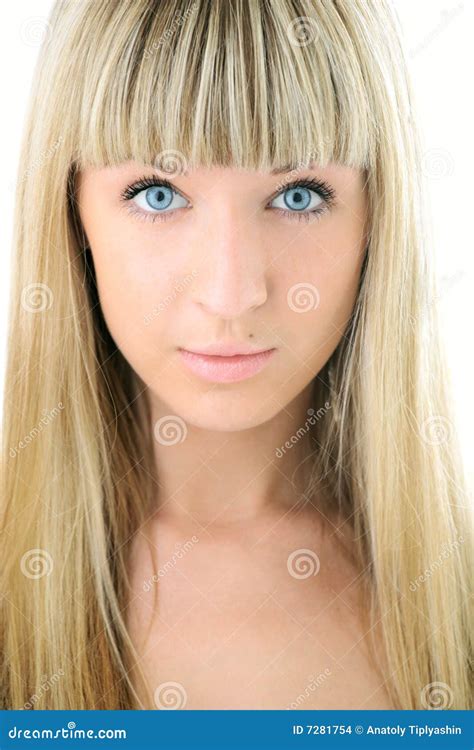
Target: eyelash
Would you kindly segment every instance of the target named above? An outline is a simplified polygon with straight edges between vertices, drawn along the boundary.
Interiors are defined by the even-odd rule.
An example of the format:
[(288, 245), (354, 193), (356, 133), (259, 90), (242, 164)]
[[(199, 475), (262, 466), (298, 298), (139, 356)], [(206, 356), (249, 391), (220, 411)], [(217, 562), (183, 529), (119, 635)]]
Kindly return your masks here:
[[(335, 202), (335, 191), (326, 181), (313, 178), (308, 179), (297, 179), (289, 183), (269, 200), (270, 202), (289, 190), (301, 187), (309, 189), (319, 194), (325, 203), (310, 211), (300, 212), (271, 207), (271, 210), (291, 219), (302, 220), (308, 222), (319, 217), (333, 206)], [(126, 203), (130, 202), (134, 197), (147, 188), (164, 186), (179, 194), (175, 187), (165, 178), (151, 177), (145, 176), (125, 188), (121, 193), (120, 198)], [(139, 218), (146, 221), (164, 221), (172, 217), (177, 209), (154, 213), (147, 213), (127, 206), (128, 211)]]

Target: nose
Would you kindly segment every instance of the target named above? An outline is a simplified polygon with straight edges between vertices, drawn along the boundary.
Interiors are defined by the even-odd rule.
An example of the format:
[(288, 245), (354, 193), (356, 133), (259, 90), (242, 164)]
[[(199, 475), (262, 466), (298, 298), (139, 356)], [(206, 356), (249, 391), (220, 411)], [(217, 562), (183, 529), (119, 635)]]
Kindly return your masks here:
[(242, 216), (238, 209), (220, 204), (203, 227), (197, 252), (199, 256), (199, 272), (196, 277), (194, 288), (194, 302), (210, 314), (224, 318), (237, 318), (265, 303), (267, 295), (266, 262), (263, 237), (257, 223), (250, 217)]

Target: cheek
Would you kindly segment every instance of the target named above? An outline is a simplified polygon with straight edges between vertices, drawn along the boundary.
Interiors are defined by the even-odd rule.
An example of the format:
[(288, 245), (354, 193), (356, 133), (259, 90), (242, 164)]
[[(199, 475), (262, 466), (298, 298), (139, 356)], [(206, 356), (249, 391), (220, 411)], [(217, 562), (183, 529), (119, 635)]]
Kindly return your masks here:
[(340, 222), (336, 228), (328, 226), (311, 236), (307, 233), (303, 241), (294, 244), (289, 253), (282, 254), (276, 264), (275, 276), (277, 280), (282, 338), (299, 360), (306, 362), (316, 371), (323, 366), (338, 344), (349, 321), (356, 299), (364, 252), (362, 239), (357, 227)]
[(166, 336), (168, 317), (173, 301), (173, 289), (177, 287), (178, 274), (173, 266), (172, 257), (156, 250), (156, 244), (149, 243), (143, 235), (138, 236), (130, 234), (91, 240), (91, 245), (101, 308), (109, 330), (117, 346), (135, 369), (140, 372), (149, 360), (153, 359), (156, 367), (157, 357), (161, 352), (160, 347)]

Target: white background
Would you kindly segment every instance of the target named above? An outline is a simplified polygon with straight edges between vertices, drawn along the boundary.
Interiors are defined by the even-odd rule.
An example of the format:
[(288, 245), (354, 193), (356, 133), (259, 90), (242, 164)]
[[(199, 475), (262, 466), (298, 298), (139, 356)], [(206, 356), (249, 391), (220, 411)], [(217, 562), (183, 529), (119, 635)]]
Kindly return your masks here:
[[(472, 483), (474, 477), (470, 441), (473, 419), (473, 367), (472, 344), (474, 250), (472, 236), (474, 213), (472, 182), (473, 177), (472, 144), (474, 129), (469, 110), (472, 106), (473, 36), (473, 3), (443, 0), (394, 0), (393, 4), (401, 23), (422, 131), (425, 171), (431, 203), (433, 246), (442, 293), (438, 302), (443, 334), (454, 385), (452, 412), (447, 416), (458, 423), (467, 470)], [(3, 393), (13, 209), (13, 191), (27, 99), (39, 45), (52, 0), (21, 0), (1, 7), (0, 58), (3, 99), (1, 124), (3, 173), (0, 188), (2, 211), (0, 269), (0, 386)]]

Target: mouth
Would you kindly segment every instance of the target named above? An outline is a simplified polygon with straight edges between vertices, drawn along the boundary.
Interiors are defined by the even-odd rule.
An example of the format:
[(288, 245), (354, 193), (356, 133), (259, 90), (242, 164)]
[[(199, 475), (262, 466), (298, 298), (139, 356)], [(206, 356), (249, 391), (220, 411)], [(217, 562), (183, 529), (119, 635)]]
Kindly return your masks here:
[(195, 374), (208, 381), (215, 382), (236, 382), (250, 378), (260, 372), (269, 362), (277, 349), (273, 348), (247, 354), (237, 354), (229, 356), (201, 353), (182, 349), (178, 350), (184, 364)]

